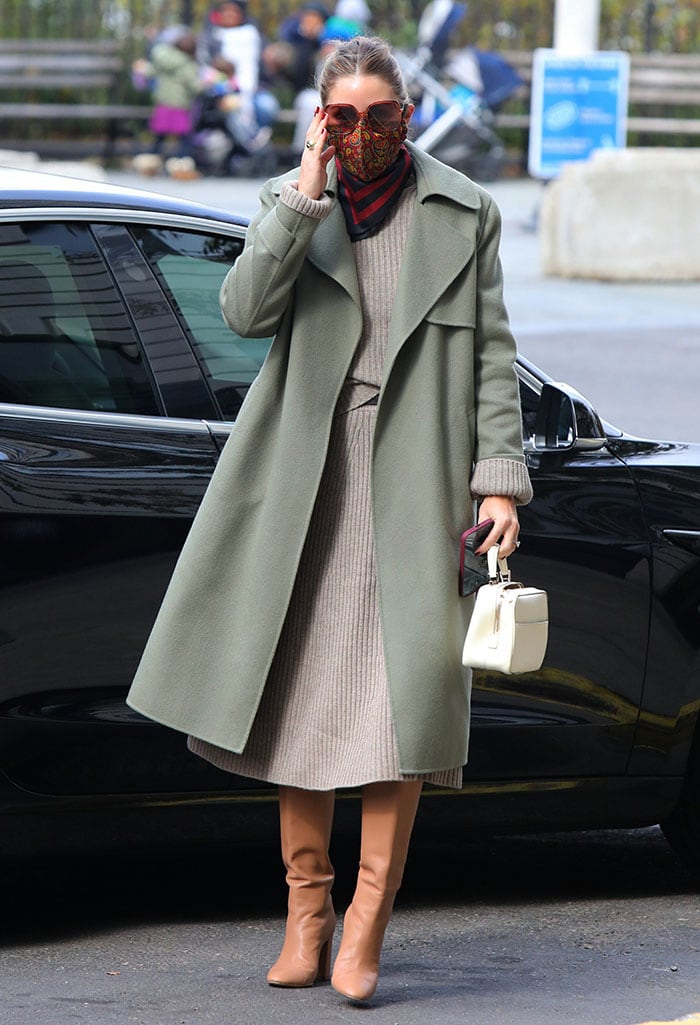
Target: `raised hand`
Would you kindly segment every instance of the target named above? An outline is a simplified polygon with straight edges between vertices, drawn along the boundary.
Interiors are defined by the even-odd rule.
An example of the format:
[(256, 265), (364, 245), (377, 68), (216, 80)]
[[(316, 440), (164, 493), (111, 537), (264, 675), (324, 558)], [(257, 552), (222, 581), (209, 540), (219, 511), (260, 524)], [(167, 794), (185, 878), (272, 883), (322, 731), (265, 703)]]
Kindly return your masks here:
[(327, 133), (327, 115), (321, 108), (317, 108), (307, 132), (304, 149), (302, 153), (298, 186), (298, 191), (312, 199), (319, 199), (327, 185), (327, 165), (335, 153), (335, 147), (326, 145)]

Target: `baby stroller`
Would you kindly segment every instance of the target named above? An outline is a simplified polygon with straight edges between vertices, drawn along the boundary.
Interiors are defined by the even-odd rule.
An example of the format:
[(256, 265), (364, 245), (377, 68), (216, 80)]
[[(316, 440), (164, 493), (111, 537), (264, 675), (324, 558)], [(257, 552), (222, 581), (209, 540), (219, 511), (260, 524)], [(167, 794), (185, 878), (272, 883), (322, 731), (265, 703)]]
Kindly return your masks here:
[(415, 54), (396, 52), (408, 87), (418, 105), (412, 123), (419, 131), (413, 140), (416, 146), (479, 181), (494, 181), (499, 177), (506, 160), (505, 148), (494, 129), (495, 113), (502, 103), (524, 84), (513, 67), (499, 55), (470, 46), (448, 54), (449, 37), (466, 13), (468, 5), (447, 0), (435, 0), (425, 8), (418, 27), (419, 46)]

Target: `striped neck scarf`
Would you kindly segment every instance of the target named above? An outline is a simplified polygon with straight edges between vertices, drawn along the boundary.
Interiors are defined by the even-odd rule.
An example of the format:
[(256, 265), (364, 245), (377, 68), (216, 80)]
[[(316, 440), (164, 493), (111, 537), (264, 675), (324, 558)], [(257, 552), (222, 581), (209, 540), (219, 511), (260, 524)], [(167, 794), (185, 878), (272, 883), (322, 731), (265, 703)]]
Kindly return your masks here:
[(351, 242), (370, 236), (376, 232), (394, 207), (411, 172), (412, 166), (412, 159), (406, 147), (402, 146), (395, 160), (383, 175), (369, 182), (364, 181), (354, 176), (344, 168), (336, 156), (336, 164), (338, 175), (338, 193)]

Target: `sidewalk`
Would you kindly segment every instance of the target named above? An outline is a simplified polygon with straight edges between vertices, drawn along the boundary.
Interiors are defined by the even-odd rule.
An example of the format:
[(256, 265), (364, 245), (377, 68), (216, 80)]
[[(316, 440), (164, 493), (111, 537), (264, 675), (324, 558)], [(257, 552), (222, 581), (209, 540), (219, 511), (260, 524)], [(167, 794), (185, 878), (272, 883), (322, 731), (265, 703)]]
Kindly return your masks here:
[(501, 208), (504, 224), (502, 250), (506, 287), (506, 296), (513, 324), (519, 336), (570, 329), (575, 326), (577, 331), (603, 329), (629, 328), (633, 326), (667, 328), (671, 325), (694, 325), (700, 328), (700, 285), (696, 282), (635, 282), (627, 283), (545, 277), (540, 270), (537, 232), (532, 230), (546, 186), (531, 179), (495, 182), (487, 186)]

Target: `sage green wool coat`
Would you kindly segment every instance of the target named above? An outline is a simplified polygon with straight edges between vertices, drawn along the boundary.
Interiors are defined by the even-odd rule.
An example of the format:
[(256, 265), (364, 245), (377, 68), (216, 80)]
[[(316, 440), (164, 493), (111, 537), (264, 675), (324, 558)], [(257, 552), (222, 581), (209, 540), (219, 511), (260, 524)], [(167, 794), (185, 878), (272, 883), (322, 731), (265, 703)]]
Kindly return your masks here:
[[(474, 490), (530, 498), (523, 459), (514, 345), (502, 299), (502, 279), (498, 253), (500, 218), (488, 194), (462, 175), (412, 147), (417, 179), (417, 199), (401, 270), (391, 324), (373, 445), (372, 486), (378, 593), (388, 678), (401, 772), (424, 772), (461, 765), (467, 757), (470, 675), (460, 662), (471, 602), (458, 597), (458, 546), (461, 532), (474, 521)], [(277, 335), (221, 455), (179, 559), (128, 696), (128, 704), (154, 720), (236, 752), (244, 749), (282, 628), (324, 464), (334, 409), (361, 333), (362, 318), (356, 274), (332, 168), (327, 192), (334, 197), (330, 214), (322, 222), (277, 201), (283, 182), (297, 177), (293, 172), (267, 184), (261, 192), (262, 208), (251, 225), (245, 249), (222, 286), (222, 307), (228, 323), (243, 337)]]

